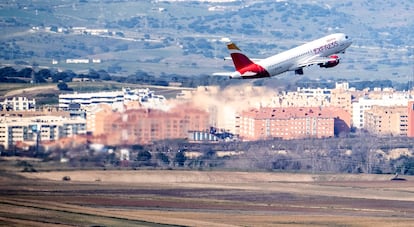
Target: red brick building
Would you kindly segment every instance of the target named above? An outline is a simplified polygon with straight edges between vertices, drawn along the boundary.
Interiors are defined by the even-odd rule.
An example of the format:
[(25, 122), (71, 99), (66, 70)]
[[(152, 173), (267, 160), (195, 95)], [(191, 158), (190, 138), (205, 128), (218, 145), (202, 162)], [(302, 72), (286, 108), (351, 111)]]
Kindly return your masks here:
[[(322, 108), (289, 107), (285, 108), (268, 108), (252, 109), (241, 113), (239, 127), (240, 137), (246, 140), (254, 140), (275, 138), (288, 139), (313, 138), (320, 138), (333, 137), (335, 134), (335, 124), (336, 120), (340, 120), (341, 125), (339, 130), (349, 130), (350, 115), (346, 111), (334, 108)], [(341, 120), (338, 115), (346, 118)]]
[(408, 101), (408, 106), (407, 110), (408, 116), (408, 125), (407, 136), (410, 137), (414, 137), (414, 101), (410, 101), (409, 103)]
[(208, 122), (209, 116), (207, 112), (185, 105), (174, 108), (167, 112), (159, 110), (147, 109), (142, 109), (128, 110), (122, 113), (118, 112), (108, 113), (98, 116), (100, 121), (97, 125), (102, 124), (102, 126), (96, 127), (104, 129), (100, 132), (96, 132), (95, 136), (106, 135), (106, 141), (101, 141), (107, 145), (132, 144), (147, 144), (153, 141), (165, 139), (184, 138), (188, 137), (188, 131), (202, 131), (209, 128)]

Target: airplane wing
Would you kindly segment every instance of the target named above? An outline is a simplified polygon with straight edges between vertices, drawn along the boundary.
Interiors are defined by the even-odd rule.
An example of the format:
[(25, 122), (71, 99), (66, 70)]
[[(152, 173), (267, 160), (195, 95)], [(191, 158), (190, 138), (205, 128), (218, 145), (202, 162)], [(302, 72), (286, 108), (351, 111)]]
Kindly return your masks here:
[(316, 64), (325, 64), (329, 63), (333, 61), (338, 61), (340, 60), (339, 56), (334, 55), (336, 56), (332, 57), (334, 56), (328, 57), (324, 57), (316, 56), (311, 58), (305, 59), (305, 60), (298, 63), (297, 66), (299, 68), (300, 68)]

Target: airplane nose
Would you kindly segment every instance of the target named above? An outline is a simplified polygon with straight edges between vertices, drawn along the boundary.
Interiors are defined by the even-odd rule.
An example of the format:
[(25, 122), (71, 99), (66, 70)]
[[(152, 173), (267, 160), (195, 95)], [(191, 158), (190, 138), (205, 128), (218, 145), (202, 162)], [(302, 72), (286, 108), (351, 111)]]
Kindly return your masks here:
[(347, 47), (351, 45), (352, 43), (351, 38), (350, 40), (349, 36), (345, 35), (345, 42), (344, 42), (347, 46)]

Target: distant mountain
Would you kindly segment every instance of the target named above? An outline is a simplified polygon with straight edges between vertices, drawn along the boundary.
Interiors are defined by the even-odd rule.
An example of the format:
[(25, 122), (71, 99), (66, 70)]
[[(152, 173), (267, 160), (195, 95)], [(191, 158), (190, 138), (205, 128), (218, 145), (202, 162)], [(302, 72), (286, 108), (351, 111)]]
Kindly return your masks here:
[[(231, 62), (219, 60), (228, 55), (222, 39), (228, 38), (236, 42), (247, 53), (253, 57), (265, 57), (330, 33), (339, 32), (347, 33), (354, 41), (338, 66), (330, 69), (315, 70), (316, 66), (305, 69), (305, 76), (312, 78), (342, 78), (354, 80), (371, 78), (375, 79), (408, 80), (414, 76), (414, 49), (413, 44), (414, 22), (411, 18), (414, 1), (370, 1), (300, 0), (280, 1), (262, 0), (226, 1), (162, 0), (154, 1), (84, 0), (77, 2), (39, 0), (35, 2), (26, 0), (15, 2), (0, 3), (0, 24), (4, 33), (0, 36), (0, 62), (4, 65), (31, 65), (35, 67), (51, 67), (65, 70), (84, 71), (90, 69), (98, 70), (102, 69), (114, 74), (127, 76), (138, 71), (145, 71), (156, 76), (168, 74), (191, 75), (210, 74), (217, 71), (234, 70)], [(66, 63), (66, 59), (90, 59), (89, 64), (76, 64)], [(287, 72), (286, 77), (293, 75)]]

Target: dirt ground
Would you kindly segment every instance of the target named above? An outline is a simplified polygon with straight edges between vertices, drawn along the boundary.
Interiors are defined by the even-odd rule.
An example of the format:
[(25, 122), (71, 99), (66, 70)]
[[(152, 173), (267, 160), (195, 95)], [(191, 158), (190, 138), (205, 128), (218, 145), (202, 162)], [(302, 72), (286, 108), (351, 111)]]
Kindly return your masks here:
[[(248, 172), (140, 170), (138, 171), (80, 171), (3, 174), (0, 178), (0, 225), (11, 226), (378, 226), (414, 226), (414, 177), (404, 177), (406, 181), (390, 181), (391, 175), (308, 174)], [(70, 177), (71, 181), (61, 181), (64, 176)]]

